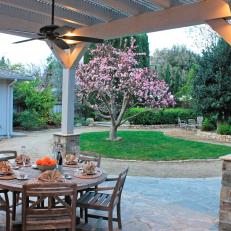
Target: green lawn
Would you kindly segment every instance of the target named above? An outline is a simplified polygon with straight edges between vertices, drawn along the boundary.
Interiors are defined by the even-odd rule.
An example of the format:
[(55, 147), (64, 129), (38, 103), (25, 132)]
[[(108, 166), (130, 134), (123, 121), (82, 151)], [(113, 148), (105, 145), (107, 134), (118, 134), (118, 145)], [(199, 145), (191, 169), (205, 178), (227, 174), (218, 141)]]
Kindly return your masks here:
[(174, 160), (197, 159), (217, 158), (219, 156), (231, 153), (231, 147), (220, 145), (210, 144), (192, 141), (187, 141), (182, 139), (170, 137), (165, 135), (161, 132), (145, 131), (121, 131), (117, 134), (124, 139), (121, 141), (115, 142), (107, 141), (106, 139), (108, 136), (108, 132), (101, 132), (87, 133), (81, 134), (81, 150), (94, 151), (102, 154), (103, 157), (126, 159), (149, 160)]

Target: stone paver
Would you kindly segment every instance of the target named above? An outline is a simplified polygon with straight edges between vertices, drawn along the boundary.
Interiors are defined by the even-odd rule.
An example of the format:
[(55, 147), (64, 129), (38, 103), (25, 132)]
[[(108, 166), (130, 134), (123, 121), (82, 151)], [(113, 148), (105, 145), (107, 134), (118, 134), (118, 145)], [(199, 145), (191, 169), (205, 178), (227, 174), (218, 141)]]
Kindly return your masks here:
[[(220, 186), (220, 178), (188, 179), (166, 179), (147, 177), (128, 177), (126, 183), (124, 190), (122, 202), (123, 231), (213, 231), (217, 230)], [(82, 225), (82, 230), (87, 231), (107, 231), (106, 222), (90, 219), (90, 224), (86, 226)], [(3, 222), (3, 216), (1, 212), (0, 217), (0, 221)], [(114, 225), (116, 231), (118, 231), (116, 222)], [(16, 217), (20, 218), (19, 213)], [(0, 231), (4, 230), (3, 226)]]

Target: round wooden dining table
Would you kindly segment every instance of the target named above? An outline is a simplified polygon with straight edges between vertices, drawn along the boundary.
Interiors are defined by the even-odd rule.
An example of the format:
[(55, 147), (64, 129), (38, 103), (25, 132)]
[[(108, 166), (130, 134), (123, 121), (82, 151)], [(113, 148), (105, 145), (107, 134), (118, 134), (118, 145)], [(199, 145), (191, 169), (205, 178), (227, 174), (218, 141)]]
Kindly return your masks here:
[[(25, 167), (21, 168), (17, 169), (19, 170), (14, 170), (15, 174), (19, 174), (23, 173), (27, 175), (29, 179), (23, 180), (13, 179), (9, 180), (0, 178), (0, 188), (2, 189), (6, 189), (13, 192), (21, 192), (24, 184), (31, 180), (36, 180), (41, 173), (41, 171), (37, 169), (35, 169), (31, 167)], [(107, 177), (106, 173), (102, 171), (102, 174), (96, 177), (93, 175), (92, 177), (84, 178), (79, 178), (75, 176), (76, 168), (70, 167), (63, 167), (62, 172), (63, 176), (67, 175), (73, 177), (67, 181), (69, 181), (76, 184), (78, 190), (83, 190), (96, 186), (105, 181)]]

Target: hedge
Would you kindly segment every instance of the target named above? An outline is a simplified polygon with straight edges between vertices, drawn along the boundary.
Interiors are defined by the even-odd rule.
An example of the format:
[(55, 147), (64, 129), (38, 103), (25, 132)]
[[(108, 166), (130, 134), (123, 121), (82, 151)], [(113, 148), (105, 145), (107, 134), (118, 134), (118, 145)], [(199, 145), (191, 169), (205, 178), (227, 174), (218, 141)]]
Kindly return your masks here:
[(219, 124), (217, 129), (217, 133), (223, 135), (231, 135), (231, 125), (227, 124)]
[[(125, 115), (125, 119), (134, 116), (136, 117), (134, 117), (128, 120), (130, 124), (139, 125), (149, 125), (170, 124), (177, 124), (178, 122), (178, 117), (183, 120), (186, 120), (191, 118), (195, 118), (196, 116), (195, 112), (191, 109), (175, 108), (161, 109), (157, 109), (141, 108), (130, 108)], [(134, 115), (138, 114), (137, 116)]]

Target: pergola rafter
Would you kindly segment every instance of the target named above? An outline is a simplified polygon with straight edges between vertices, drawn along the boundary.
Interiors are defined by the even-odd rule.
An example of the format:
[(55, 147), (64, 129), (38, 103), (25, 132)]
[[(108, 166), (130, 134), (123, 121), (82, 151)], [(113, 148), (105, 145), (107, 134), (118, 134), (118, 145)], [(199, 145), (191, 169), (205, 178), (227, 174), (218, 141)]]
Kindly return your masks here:
[(148, 1), (154, 4), (156, 4), (162, 7), (163, 8), (167, 8), (171, 7), (171, 0), (150, 0)]
[(111, 8), (117, 9), (117, 10), (121, 11), (130, 16), (133, 15), (135, 15), (139, 13), (139, 9), (138, 11), (135, 7), (131, 7), (128, 3), (125, 2), (127, 1), (111, 0), (97, 0), (101, 3), (99, 4), (105, 5)]
[(62, 6), (75, 12), (82, 13), (88, 15), (88, 16), (97, 18), (105, 22), (111, 21), (113, 18), (113, 16), (108, 12), (102, 8), (102, 9), (97, 8), (90, 4), (84, 1), (68, 0), (65, 1), (65, 2), (62, 0), (56, 0), (56, 3)]

